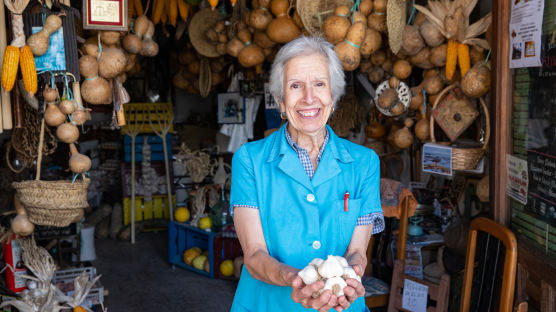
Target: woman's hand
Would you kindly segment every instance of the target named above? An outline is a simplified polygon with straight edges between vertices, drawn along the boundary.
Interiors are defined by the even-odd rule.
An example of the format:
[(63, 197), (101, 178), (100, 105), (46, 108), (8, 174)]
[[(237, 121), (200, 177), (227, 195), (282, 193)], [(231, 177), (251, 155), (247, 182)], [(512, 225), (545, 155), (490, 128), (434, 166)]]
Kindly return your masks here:
[(312, 294), (317, 292), (324, 287), (324, 281), (319, 281), (315, 282), (309, 285), (305, 285), (301, 278), (297, 275), (292, 282), (292, 296), (293, 301), (300, 303), (306, 308), (311, 308), (316, 310), (320, 312), (327, 312), (332, 309), (338, 306), (338, 297), (333, 294), (329, 289), (320, 294), (320, 296), (316, 298), (312, 298)]
[[(340, 307), (345, 310), (353, 303), (356, 299), (365, 295), (365, 290), (364, 286), (360, 282), (355, 279), (350, 278), (346, 280), (347, 286), (343, 288), (344, 295), (338, 297), (338, 305), (335, 309), (339, 312), (338, 307)], [(361, 277), (363, 274), (363, 270), (360, 265), (353, 265), (352, 267), (357, 275)]]

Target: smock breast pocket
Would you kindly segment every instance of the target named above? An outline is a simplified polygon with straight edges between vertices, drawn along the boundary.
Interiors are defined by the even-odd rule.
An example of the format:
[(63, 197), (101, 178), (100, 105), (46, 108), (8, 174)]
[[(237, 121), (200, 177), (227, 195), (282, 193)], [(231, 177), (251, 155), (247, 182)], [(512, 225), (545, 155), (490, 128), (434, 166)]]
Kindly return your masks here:
[(337, 204), (339, 213), (338, 219), (340, 223), (338, 227), (341, 231), (340, 235), (342, 244), (347, 248), (351, 240), (352, 235), (354, 230), (360, 213), (361, 203), (361, 199), (349, 199), (347, 203), (347, 208), (344, 200), (340, 200)]

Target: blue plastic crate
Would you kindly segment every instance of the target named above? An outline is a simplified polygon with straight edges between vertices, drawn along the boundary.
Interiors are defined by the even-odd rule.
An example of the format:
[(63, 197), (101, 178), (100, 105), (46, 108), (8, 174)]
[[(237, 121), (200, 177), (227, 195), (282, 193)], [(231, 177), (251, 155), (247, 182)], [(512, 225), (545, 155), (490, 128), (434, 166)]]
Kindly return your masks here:
[[(170, 221), (168, 230), (169, 240), (169, 262), (174, 265), (190, 270), (209, 277), (214, 278), (215, 274), (214, 261), (214, 239), (216, 234), (212, 232), (208, 232), (196, 227), (191, 226), (185, 223), (171, 222)], [(208, 255), (210, 270), (209, 274), (203, 270), (198, 270), (192, 266), (186, 264), (183, 260), (183, 255), (186, 250), (193, 247), (198, 247), (204, 250), (208, 250)]]
[[(135, 140), (135, 162), (142, 162), (142, 150), (145, 136), (147, 137), (147, 142), (151, 148), (151, 161), (164, 161), (164, 153), (163, 148), (162, 139), (156, 135), (142, 135), (138, 135)], [(131, 137), (125, 134), (124, 139), (124, 161), (128, 163), (131, 162)], [(166, 137), (167, 145), (168, 159), (171, 160), (172, 158), (172, 135), (168, 133)]]

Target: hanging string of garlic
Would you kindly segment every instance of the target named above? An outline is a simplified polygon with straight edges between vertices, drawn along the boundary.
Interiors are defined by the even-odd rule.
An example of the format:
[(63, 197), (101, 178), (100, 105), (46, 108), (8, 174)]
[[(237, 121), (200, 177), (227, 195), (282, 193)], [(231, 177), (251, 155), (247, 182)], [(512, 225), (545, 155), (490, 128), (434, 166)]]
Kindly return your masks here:
[(313, 294), (313, 298), (317, 297), (326, 290), (331, 290), (336, 296), (340, 296), (344, 295), (343, 290), (347, 285), (346, 280), (349, 278), (355, 279), (361, 282), (361, 278), (357, 275), (353, 269), (348, 263), (346, 259), (340, 256), (329, 255), (327, 259), (325, 260), (318, 258), (313, 260), (302, 270), (298, 272), (298, 276), (300, 276), (305, 284), (309, 285), (322, 279), (325, 283), (324, 288)]
[(191, 178), (194, 183), (201, 183), (204, 179), (210, 172), (210, 155), (202, 151), (193, 151), (187, 147), (186, 143), (182, 143), (180, 147), (180, 152), (174, 157), (177, 159), (183, 161), (188, 171)]

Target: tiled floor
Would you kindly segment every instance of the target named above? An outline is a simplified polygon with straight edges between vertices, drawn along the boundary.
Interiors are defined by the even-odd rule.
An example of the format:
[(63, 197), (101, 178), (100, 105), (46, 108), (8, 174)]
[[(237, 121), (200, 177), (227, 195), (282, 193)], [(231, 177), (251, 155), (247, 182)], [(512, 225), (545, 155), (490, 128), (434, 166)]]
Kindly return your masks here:
[(168, 262), (168, 254), (167, 232), (141, 233), (137, 238), (135, 246), (128, 242), (106, 239), (96, 240), (96, 251), (97, 259), (92, 263), (102, 275), (101, 282), (110, 293), (105, 299), (105, 305), (110, 311), (117, 312), (131, 311), (136, 312), (169, 311), (206, 311), (217, 312), (230, 310), (237, 282), (209, 278), (187, 270), (176, 267), (174, 270)]

